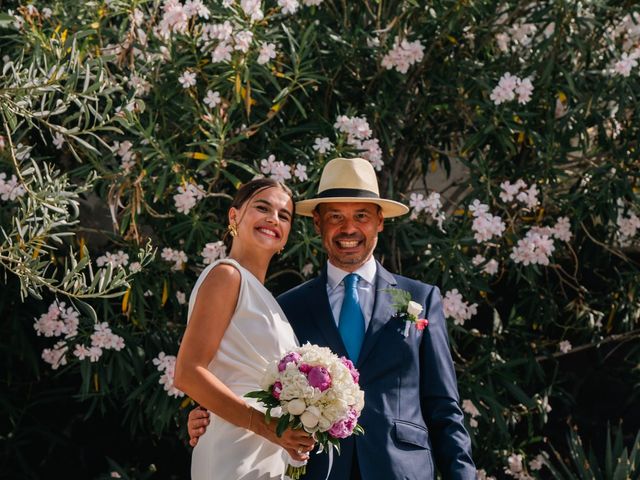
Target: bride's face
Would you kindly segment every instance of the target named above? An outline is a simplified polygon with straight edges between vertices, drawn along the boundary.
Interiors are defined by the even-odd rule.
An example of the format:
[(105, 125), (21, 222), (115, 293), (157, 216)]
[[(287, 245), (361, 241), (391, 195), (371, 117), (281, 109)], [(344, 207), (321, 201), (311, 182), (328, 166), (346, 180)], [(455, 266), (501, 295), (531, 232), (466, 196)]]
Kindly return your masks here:
[(228, 220), (237, 222), (238, 235), (233, 239), (234, 243), (241, 241), (243, 248), (257, 248), (267, 250), (273, 254), (285, 246), (290, 232), (293, 215), (293, 201), (281, 188), (271, 187), (258, 192), (238, 209), (231, 207)]

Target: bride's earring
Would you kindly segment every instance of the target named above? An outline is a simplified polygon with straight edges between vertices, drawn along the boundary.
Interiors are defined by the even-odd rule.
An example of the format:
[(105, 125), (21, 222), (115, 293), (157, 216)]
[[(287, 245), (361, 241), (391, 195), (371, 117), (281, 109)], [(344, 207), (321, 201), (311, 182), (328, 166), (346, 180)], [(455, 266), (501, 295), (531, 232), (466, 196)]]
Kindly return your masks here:
[(227, 229), (231, 236), (235, 238), (238, 234), (237, 227), (235, 220), (232, 220)]

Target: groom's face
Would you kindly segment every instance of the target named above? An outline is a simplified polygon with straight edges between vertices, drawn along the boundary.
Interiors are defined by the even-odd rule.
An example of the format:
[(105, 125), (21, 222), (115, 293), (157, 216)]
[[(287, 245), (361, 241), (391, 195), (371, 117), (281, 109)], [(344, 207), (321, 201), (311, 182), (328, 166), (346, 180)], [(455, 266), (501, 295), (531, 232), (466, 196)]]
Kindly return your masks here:
[(323, 245), (327, 252), (329, 261), (336, 267), (349, 272), (355, 271), (371, 257), (376, 246), (378, 233), (383, 230), (383, 217), (379, 207), (375, 204), (360, 202), (320, 203), (313, 215), (316, 230), (322, 237)]

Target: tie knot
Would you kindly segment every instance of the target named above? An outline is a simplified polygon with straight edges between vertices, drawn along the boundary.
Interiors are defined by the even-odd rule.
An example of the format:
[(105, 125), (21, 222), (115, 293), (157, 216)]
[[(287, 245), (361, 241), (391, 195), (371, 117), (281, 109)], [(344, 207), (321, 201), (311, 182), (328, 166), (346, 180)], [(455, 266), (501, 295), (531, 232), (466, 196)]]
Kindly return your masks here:
[(345, 289), (353, 289), (356, 287), (360, 277), (357, 273), (352, 273), (347, 275), (344, 279)]

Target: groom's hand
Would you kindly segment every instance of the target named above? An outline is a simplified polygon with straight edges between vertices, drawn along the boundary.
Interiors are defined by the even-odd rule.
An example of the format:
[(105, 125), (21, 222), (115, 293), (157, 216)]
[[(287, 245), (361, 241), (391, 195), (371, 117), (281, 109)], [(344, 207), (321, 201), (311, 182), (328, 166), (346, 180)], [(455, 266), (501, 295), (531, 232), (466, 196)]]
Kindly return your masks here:
[(188, 425), (187, 423), (189, 438), (190, 436), (189, 443), (192, 447), (195, 447), (198, 441), (199, 437), (205, 433), (206, 429), (210, 422), (209, 416), (209, 412), (201, 406), (199, 406), (190, 411), (188, 418)]

